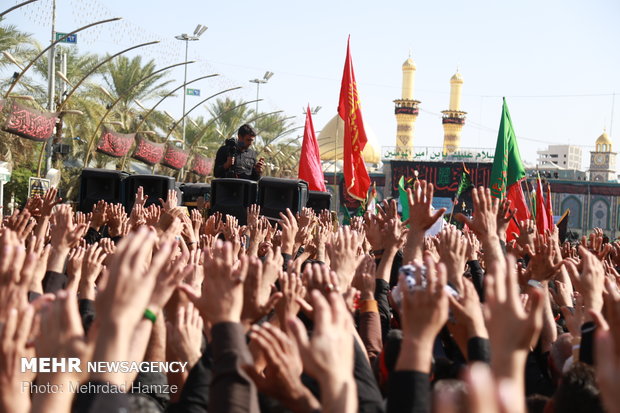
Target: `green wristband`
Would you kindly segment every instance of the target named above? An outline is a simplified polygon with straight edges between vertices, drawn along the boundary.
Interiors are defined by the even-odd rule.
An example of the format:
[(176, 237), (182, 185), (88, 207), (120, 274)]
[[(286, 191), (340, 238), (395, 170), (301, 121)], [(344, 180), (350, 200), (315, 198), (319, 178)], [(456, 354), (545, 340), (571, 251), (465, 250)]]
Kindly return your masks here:
[(157, 316), (154, 312), (147, 308), (144, 312), (144, 318), (148, 319), (149, 320), (153, 323), (155, 323), (157, 318)]

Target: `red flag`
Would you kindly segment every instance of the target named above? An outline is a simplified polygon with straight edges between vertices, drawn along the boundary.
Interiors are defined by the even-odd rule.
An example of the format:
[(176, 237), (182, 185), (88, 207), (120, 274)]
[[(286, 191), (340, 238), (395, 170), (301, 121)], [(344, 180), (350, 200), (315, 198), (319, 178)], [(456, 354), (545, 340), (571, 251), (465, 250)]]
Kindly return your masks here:
[(520, 230), (515, 220), (518, 222), (524, 221), (530, 218), (529, 208), (528, 208), (526, 199), (522, 189), (521, 183), (523, 179), (508, 187), (505, 197), (511, 201), (511, 209), (516, 209), (516, 212), (514, 216), (515, 219), (511, 220), (506, 231), (507, 241), (510, 241), (515, 238), (512, 234), (519, 234)]
[(356, 85), (349, 45), (349, 40), (347, 43), (347, 51), (340, 93), (340, 97), (338, 109), (339, 116), (344, 122), (343, 153), (344, 151), (343, 167), (346, 189), (347, 193), (352, 197), (361, 201), (365, 201), (371, 181), (369, 176), (362, 156), (362, 152), (367, 142), (367, 138), (364, 128), (359, 98)]
[(306, 119), (299, 167), (298, 178), (308, 182), (309, 190), (327, 192), (324, 180), (324, 176), (321, 165), (320, 155), (318, 142), (316, 138), (309, 105), (306, 114)]
[(552, 206), (550, 184), (547, 181), (547, 188), (546, 209), (548, 223), (548, 227), (549, 229), (553, 228), (554, 222), (552, 208)]
[(541, 182), (540, 177), (537, 178), (536, 195), (536, 226), (539, 234), (544, 234), (546, 229), (550, 228), (548, 221), (546, 206)]

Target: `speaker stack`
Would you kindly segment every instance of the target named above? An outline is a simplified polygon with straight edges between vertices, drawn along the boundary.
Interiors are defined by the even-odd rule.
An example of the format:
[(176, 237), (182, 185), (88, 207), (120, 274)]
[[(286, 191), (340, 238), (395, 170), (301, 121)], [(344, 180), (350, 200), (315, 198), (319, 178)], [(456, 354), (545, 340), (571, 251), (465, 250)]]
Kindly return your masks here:
[(93, 207), (99, 200), (103, 200), (109, 203), (118, 203), (123, 202), (124, 189), (123, 186), (123, 180), (130, 174), (120, 171), (90, 168), (86, 168), (82, 170), (80, 184), (78, 210), (85, 213), (91, 212)]
[(218, 212), (234, 216), (239, 220), (239, 224), (243, 225), (247, 224), (247, 213), (246, 208), (256, 203), (257, 199), (258, 184), (254, 181), (234, 178), (223, 178), (219, 179), (214, 179), (211, 184), (211, 206), (210, 213)]
[(124, 181), (125, 195), (124, 203), (126, 211), (129, 213), (133, 207), (135, 200), (135, 195), (139, 187), (143, 187), (144, 194), (149, 196), (148, 197), (144, 206), (147, 207), (153, 204), (160, 205), (159, 199), (167, 200), (168, 190), (175, 190), (175, 179), (172, 177), (156, 175), (137, 174), (126, 177)]
[(318, 214), (324, 210), (331, 210), (332, 195), (330, 192), (314, 191), (308, 191), (308, 200), (306, 206), (309, 208), (313, 209), (314, 212)]
[(293, 214), (299, 213), (304, 206), (305, 208), (308, 198), (308, 186), (307, 182), (297, 179), (269, 178), (265, 177), (259, 180), (259, 204), (261, 208), (261, 214), (267, 217), (276, 219), (280, 218), (280, 213), (285, 213), (286, 209), (290, 209)]

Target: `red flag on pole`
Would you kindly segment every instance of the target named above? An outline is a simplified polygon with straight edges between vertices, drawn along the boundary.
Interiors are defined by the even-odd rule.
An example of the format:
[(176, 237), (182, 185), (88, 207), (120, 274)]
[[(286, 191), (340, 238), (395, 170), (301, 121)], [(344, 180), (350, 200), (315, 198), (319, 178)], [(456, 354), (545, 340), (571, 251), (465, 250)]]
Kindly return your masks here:
[(550, 228), (547, 215), (548, 215), (541, 182), (540, 177), (537, 177), (536, 194), (536, 226), (539, 234), (543, 235), (546, 229)]
[(546, 209), (548, 224), (548, 228), (551, 229), (553, 228), (554, 222), (552, 207), (550, 184), (547, 182), (547, 191), (546, 206), (545, 210)]
[(344, 151), (343, 167), (346, 189), (347, 193), (354, 198), (361, 201), (365, 201), (371, 181), (369, 176), (362, 156), (362, 152), (367, 142), (367, 139), (363, 123), (361, 109), (350, 52), (349, 42), (350, 38), (347, 43), (347, 51), (340, 93), (340, 98), (338, 108), (338, 112), (340, 117), (344, 122), (343, 153)]
[(309, 190), (327, 192), (324, 180), (324, 175), (322, 169), (318, 142), (316, 138), (311, 115), (310, 106), (307, 107), (305, 126), (299, 167), (298, 178), (308, 182)]

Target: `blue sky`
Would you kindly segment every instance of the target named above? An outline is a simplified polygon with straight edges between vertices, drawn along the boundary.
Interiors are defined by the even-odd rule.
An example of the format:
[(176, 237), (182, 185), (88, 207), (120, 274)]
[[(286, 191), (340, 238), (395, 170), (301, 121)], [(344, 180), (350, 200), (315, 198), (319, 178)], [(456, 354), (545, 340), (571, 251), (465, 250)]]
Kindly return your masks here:
[[(461, 143), (467, 147), (494, 147), (501, 110), (501, 95), (507, 97), (523, 158), (534, 162), (537, 150), (551, 143), (583, 145), (586, 152), (606, 126), (608, 133), (612, 122), (612, 93), (617, 93), (612, 138), (616, 144), (620, 128), (620, 24), (620, 1), (606, 0), (586, 2), (569, 0), (559, 1), (394, 1), (381, 3), (368, 1), (239, 1), (219, 2), (191, 0), (57, 0), (57, 31), (68, 31), (95, 20), (121, 15), (125, 20), (79, 34), (79, 47), (81, 51), (114, 52), (143, 41), (162, 40), (161, 44), (142, 49), (141, 54), (163, 66), (182, 61), (185, 46), (173, 36), (192, 31), (199, 22), (210, 27), (198, 42), (190, 43), (190, 58), (201, 61), (189, 67), (189, 78), (216, 72), (224, 75), (216, 80), (202, 81), (197, 85), (205, 96), (234, 85), (245, 87), (231, 97), (255, 99), (256, 87), (247, 81), (269, 70), (276, 74), (261, 90), (260, 110), (283, 110), (289, 115), (297, 115), (296, 124), (303, 125), (302, 109), (307, 103), (324, 107), (313, 120), (318, 131), (336, 112), (347, 38), (350, 33), (353, 60), (365, 122), (378, 138), (379, 145), (394, 146), (396, 128), (392, 101), (400, 96), (401, 65), (410, 52), (417, 66), (415, 97), (423, 102), (416, 126), (415, 146), (440, 146), (443, 138), (439, 113), (448, 107), (449, 79), (458, 67), (464, 78), (462, 109), (469, 112)], [(43, 44), (49, 37), (51, 0), (41, 0), (7, 16), (7, 21), (36, 36)], [(166, 109), (176, 115), (181, 114), (181, 97), (169, 100)], [(182, 70), (171, 71), (170, 78), (182, 81)], [(201, 99), (188, 97), (188, 107)], [(205, 109), (193, 113), (206, 115)]]

